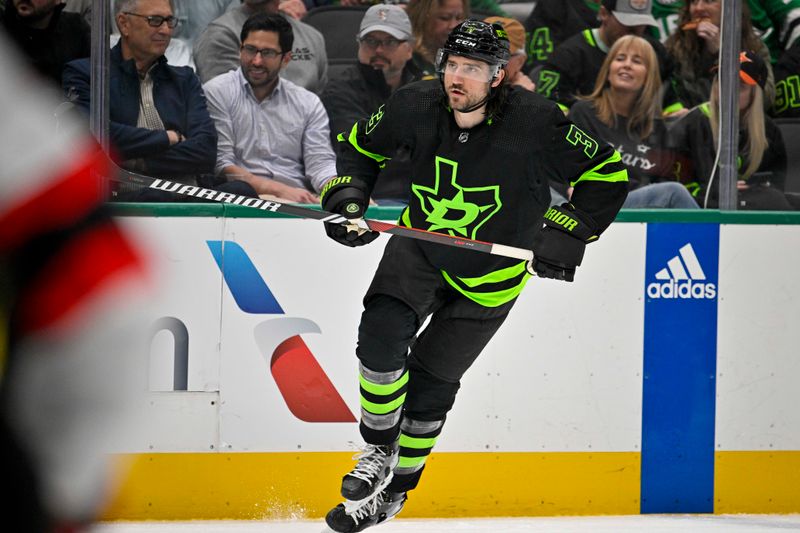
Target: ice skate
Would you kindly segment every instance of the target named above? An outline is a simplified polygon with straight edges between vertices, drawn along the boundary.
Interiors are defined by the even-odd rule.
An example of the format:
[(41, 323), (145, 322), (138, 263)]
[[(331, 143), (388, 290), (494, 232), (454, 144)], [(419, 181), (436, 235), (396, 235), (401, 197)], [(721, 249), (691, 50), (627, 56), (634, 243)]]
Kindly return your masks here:
[(381, 491), (361, 505), (358, 509), (351, 513), (347, 511), (343, 503), (338, 504), (326, 516), (327, 531), (337, 533), (354, 533), (362, 531), (367, 528), (388, 521), (400, 512), (407, 498), (405, 492), (396, 493), (385, 491)]
[(341, 488), (341, 495), (347, 500), (346, 505), (349, 512), (360, 507), (364, 500), (370, 498), (385, 488), (392, 479), (394, 469), (397, 464), (399, 453), (397, 443), (389, 445), (376, 445), (368, 444), (354, 457), (358, 462), (353, 470), (343, 477)]

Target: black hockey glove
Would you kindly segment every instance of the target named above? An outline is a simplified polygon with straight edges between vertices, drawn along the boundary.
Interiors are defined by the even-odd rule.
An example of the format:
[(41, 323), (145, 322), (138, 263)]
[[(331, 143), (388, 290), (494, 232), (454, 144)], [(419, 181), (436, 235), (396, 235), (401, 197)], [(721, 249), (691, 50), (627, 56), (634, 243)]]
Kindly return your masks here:
[(349, 176), (332, 178), (325, 186), (321, 193), (321, 205), (324, 210), (345, 216), (352, 223), (344, 224), (324, 222), (327, 236), (340, 243), (352, 247), (360, 246), (370, 243), (378, 237), (379, 233), (368, 229), (363, 222), (363, 216), (366, 211), (367, 199), (367, 188), (362, 182)]
[(534, 259), (526, 265), (529, 272), (540, 277), (549, 278), (573, 282), (576, 269), (581, 263), (584, 254), (586, 243), (597, 240), (597, 225), (589, 215), (578, 211), (572, 204), (566, 203), (558, 207), (551, 207), (545, 214), (543, 219), (544, 227), (534, 238), (533, 247)]

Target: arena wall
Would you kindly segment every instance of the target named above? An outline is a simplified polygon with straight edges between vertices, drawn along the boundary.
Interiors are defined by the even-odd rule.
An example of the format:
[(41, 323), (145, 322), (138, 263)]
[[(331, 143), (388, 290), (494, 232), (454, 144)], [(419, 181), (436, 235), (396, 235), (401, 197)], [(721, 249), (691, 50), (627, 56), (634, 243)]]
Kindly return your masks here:
[[(459, 395), (421, 483), (404, 510), (405, 517), (512, 516), (661, 513), (800, 513), (800, 323), (800, 215), (624, 212), (598, 243), (590, 245), (574, 284), (532, 278), (506, 323), (465, 377)], [(148, 245), (157, 282), (147, 399), (137, 408), (147, 422), (134, 436), (119, 440), (115, 449), (127, 474), (122, 489), (105, 514), (108, 519), (200, 519), (320, 517), (337, 502), (339, 481), (352, 462), (359, 406), (355, 346), (361, 301), (388, 237), (352, 250), (328, 240), (319, 222), (276, 217), (227, 206), (189, 207), (119, 207), (118, 216)], [(370, 216), (393, 219), (399, 211), (380, 208)]]

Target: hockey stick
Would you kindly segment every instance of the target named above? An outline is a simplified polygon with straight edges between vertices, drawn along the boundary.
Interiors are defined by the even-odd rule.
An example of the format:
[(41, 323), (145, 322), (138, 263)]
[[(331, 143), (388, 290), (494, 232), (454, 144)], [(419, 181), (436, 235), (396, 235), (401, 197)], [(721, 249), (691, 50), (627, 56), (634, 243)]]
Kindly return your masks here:
[[(119, 181), (144, 187), (201, 199), (219, 202), (326, 222), (353, 225), (352, 221), (343, 216), (325, 211), (302, 206), (222, 192), (197, 186), (187, 185), (162, 179), (145, 176), (114, 166)], [(371, 219), (363, 219), (369, 230), (421, 240), (469, 250), (528, 261), (533, 260), (533, 251), (525, 249), (464, 238), (400, 226)]]

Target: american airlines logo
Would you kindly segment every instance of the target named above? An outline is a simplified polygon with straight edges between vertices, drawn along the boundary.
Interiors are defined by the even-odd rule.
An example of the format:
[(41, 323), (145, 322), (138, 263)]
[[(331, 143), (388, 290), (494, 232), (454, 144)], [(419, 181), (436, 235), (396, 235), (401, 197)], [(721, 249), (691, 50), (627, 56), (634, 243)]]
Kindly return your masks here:
[(668, 261), (666, 267), (658, 271), (655, 275), (656, 281), (647, 285), (646, 291), (648, 298), (659, 299), (714, 299), (717, 295), (717, 289), (716, 284), (708, 282), (704, 271), (691, 244), (687, 243), (679, 249), (679, 254)]

